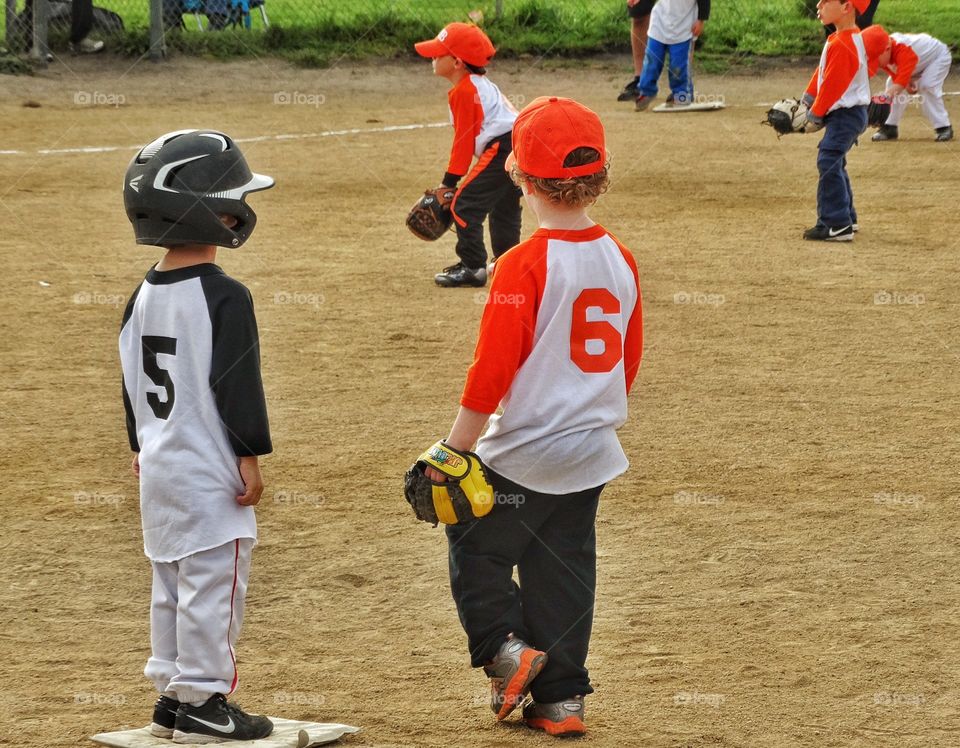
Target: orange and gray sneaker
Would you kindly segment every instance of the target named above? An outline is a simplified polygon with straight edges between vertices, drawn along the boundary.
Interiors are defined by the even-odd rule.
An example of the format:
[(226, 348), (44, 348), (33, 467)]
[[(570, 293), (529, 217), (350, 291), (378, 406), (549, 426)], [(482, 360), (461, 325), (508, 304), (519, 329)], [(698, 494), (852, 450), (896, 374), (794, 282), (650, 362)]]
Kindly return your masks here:
[(552, 736), (567, 736), (580, 735), (586, 733), (586, 727), (584, 722), (585, 708), (583, 696), (576, 696), (564, 701), (553, 703), (542, 703), (532, 702), (525, 706), (523, 712), (524, 721), (530, 728), (543, 730)]
[(498, 720), (503, 720), (522, 702), (529, 691), (532, 682), (542, 670), (547, 661), (547, 654), (534, 648), (517, 638), (509, 638), (500, 648), (490, 664), (484, 666), (484, 671), (491, 679), (491, 708), (496, 714)]

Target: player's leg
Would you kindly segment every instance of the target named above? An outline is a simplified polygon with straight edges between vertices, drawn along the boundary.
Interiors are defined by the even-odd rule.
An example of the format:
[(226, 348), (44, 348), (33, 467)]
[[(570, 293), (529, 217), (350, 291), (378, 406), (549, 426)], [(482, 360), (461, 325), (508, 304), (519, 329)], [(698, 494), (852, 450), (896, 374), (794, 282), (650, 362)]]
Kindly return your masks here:
[(445, 271), (435, 277), (437, 283), (446, 286), (483, 286), (486, 282), (487, 251), (484, 242), (484, 224), (488, 215), (500, 197), (505, 186), (504, 164), (509, 148), (511, 133), (507, 133), (489, 143), (473, 168), (464, 179), (451, 205), (458, 238), (456, 248), (460, 263), (467, 272), (456, 270)]
[(653, 0), (638, 0), (634, 5), (628, 5), (628, 13), (631, 23), (630, 33), (632, 57), (634, 72), (634, 77), (624, 88), (618, 96), (618, 101), (632, 101), (636, 98), (646, 50), (647, 37)]
[(551, 703), (593, 692), (585, 665), (592, 627), (596, 577), (595, 520), (601, 486), (574, 494), (544, 497), (556, 506), (549, 518), (541, 525), (518, 566), (523, 616), (534, 646), (547, 652), (549, 658), (544, 669), (534, 682), (531, 692), (537, 703)]
[(526, 491), (488, 469), (488, 474), (495, 491), (495, 505), (488, 515), (474, 522), (446, 526), (451, 590), (461, 623), (467, 635), (471, 662), (475, 668), (486, 664), (495, 656), (509, 634), (526, 641), (530, 635), (525, 626), (519, 589), (513, 580), (513, 569), (527, 550), (552, 508), (550, 502), (527, 500)]
[(651, 100), (656, 97), (658, 90), (658, 82), (664, 66), (668, 47), (654, 38), (648, 37), (636, 104), (638, 110), (645, 109)]
[(241, 629), (253, 544), (252, 538), (242, 538), (186, 557), (180, 561), (177, 631), (179, 672), (170, 685), (182, 703), (177, 713), (174, 742), (217, 742), (222, 739), (249, 740), (264, 738), (272, 732), (273, 724), (265, 717), (248, 714), (225, 699), (236, 687), (238, 680), (234, 648)]
[(669, 46), (669, 56), (668, 77), (674, 103), (681, 106), (691, 104), (693, 99), (693, 86), (691, 72), (689, 64), (693, 39)]
[(924, 116), (939, 135), (946, 132), (949, 127), (952, 131), (949, 114), (944, 104), (943, 95), (943, 85), (949, 73), (952, 61), (949, 49), (944, 45), (939, 57), (932, 62), (923, 72), (917, 82), (918, 92), (920, 93), (921, 107)]
[(825, 133), (819, 145), (817, 162), (819, 175), (817, 198), (817, 225), (803, 234), (806, 239), (833, 241), (852, 241), (853, 228), (852, 194), (846, 168), (846, 155), (866, 126), (866, 106), (841, 108), (827, 115)]
[(178, 595), (177, 590), (177, 563), (154, 563), (150, 617), (151, 633), (151, 655), (147, 662), (144, 673), (161, 695), (155, 707), (151, 728), (152, 735), (167, 738), (172, 737), (176, 710), (179, 705), (174, 692), (169, 690), (169, 685), (178, 672), (176, 628)]
[(235, 661), (234, 647), (242, 622), (253, 540), (240, 539), (186, 557), (179, 562), (179, 596), (177, 614), (177, 632), (179, 671), (170, 685), (182, 702), (203, 702), (214, 694), (229, 694), (236, 688), (238, 677)]

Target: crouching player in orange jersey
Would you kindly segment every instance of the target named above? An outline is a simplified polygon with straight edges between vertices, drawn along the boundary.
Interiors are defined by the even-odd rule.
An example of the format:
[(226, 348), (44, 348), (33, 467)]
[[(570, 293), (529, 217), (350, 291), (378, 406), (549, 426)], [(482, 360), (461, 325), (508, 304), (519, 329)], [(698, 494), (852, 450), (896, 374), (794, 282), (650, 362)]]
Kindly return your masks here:
[[(469, 370), (459, 412), (446, 443), (458, 450), (470, 450), (490, 422), (476, 448), (494, 489), (494, 508), (479, 520), (447, 527), (452, 593), (467, 637), (473, 667), (483, 666), (492, 683), (492, 709), (503, 720), (530, 692), (533, 700), (522, 711), (527, 725), (557, 735), (584, 733), (584, 696), (593, 692), (585, 665), (592, 625), (596, 574), (595, 520), (601, 489), (629, 466), (616, 432), (627, 418), (627, 396), (639, 368), (642, 350), (641, 296), (635, 258), (607, 230), (590, 219), (586, 211), (607, 188), (609, 179), (603, 127), (596, 114), (573, 100), (539, 97), (520, 113), (513, 130), (513, 154), (506, 164), (539, 222), (539, 231), (498, 258), (480, 327), (474, 362)], [(444, 477), (430, 467), (428, 476), (437, 482)], [(512, 581), (514, 567), (518, 568), (519, 586)]]

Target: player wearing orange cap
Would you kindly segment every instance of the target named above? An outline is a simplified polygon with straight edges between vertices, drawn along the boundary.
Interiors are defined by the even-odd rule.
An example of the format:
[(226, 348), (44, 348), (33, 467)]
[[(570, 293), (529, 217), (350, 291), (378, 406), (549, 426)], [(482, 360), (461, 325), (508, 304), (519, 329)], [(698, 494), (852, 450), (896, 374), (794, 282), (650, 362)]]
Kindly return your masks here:
[(943, 42), (927, 34), (888, 34), (882, 26), (872, 26), (862, 32), (868, 59), (868, 72), (871, 77), (881, 68), (888, 76), (882, 100), (890, 103), (890, 114), (872, 138), (873, 142), (898, 140), (900, 123), (911, 94), (920, 94), (920, 103), (924, 115), (934, 129), (936, 142), (951, 141), (954, 133), (943, 99), (943, 85), (952, 64), (950, 49)]
[[(603, 126), (595, 113), (573, 100), (539, 97), (520, 113), (513, 130), (514, 152), (507, 165), (541, 227), (497, 261), (458, 415), (446, 441), (454, 449), (470, 450), (490, 422), (476, 448), (494, 490), (494, 508), (480, 520), (447, 526), (451, 588), (467, 636), (473, 667), (483, 666), (492, 683), (492, 707), (499, 720), (505, 718), (530, 690), (534, 701), (523, 710), (526, 724), (558, 736), (585, 732), (583, 697), (593, 691), (585, 665), (592, 623), (596, 574), (595, 519), (602, 487), (629, 466), (616, 433), (627, 417), (627, 396), (639, 368), (642, 348), (642, 318), (638, 271), (632, 255), (607, 230), (590, 219), (586, 211), (607, 188), (609, 180)], [(431, 468), (426, 473), (434, 481), (444, 478)], [(520, 586), (511, 579), (516, 566)]]
[[(442, 286), (485, 286), (487, 278), (487, 252), (484, 244), (483, 223), (488, 217), (493, 256), (498, 257), (519, 241), (521, 226), (520, 192), (504, 172), (504, 164), (511, 151), (511, 131), (518, 112), (486, 75), (486, 67), (496, 51), (488, 36), (476, 25), (456, 22), (445, 26), (434, 39), (417, 43), (414, 48), (422, 57), (432, 58), (434, 74), (447, 79), (451, 85), (448, 97), (454, 132), (454, 139), (447, 168), (440, 187), (458, 188), (451, 205), (457, 236), (456, 252), (460, 261), (435, 275), (435, 282)], [(477, 160), (471, 170), (474, 156)]]
[(818, 16), (824, 25), (833, 24), (837, 30), (828, 37), (818, 66), (803, 97), (804, 104), (808, 107), (807, 122), (825, 127), (826, 131), (819, 145), (817, 162), (819, 174), (817, 198), (817, 224), (803, 233), (803, 239), (822, 241), (852, 241), (859, 226), (850, 182), (846, 167), (846, 155), (866, 128), (870, 94), (866, 55), (862, 38), (855, 22), (855, 13), (866, 11), (870, 0), (819, 0), (817, 7)]

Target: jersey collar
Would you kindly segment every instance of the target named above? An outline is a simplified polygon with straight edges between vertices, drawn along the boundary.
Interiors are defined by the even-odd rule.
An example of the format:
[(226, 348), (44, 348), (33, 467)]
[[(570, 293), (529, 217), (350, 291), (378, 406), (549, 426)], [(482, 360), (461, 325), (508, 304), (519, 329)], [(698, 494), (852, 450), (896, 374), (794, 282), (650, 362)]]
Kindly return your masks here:
[(153, 285), (171, 284), (198, 277), (217, 274), (224, 274), (224, 272), (218, 265), (211, 263), (205, 263), (167, 271), (158, 271), (155, 266), (150, 269), (146, 275), (146, 281)]

